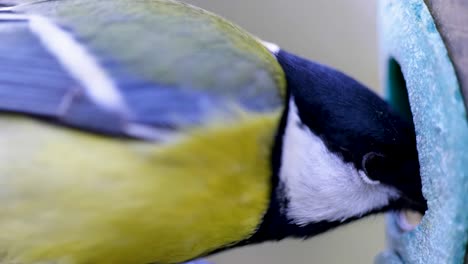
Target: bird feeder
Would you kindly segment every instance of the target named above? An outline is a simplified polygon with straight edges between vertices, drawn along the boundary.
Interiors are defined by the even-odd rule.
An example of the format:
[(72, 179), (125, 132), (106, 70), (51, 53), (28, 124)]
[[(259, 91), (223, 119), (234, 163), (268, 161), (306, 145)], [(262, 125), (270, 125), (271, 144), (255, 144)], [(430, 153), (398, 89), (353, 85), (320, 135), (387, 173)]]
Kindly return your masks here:
[(466, 109), (468, 99), (468, 2), (464, 0), (379, 0), (379, 25), (381, 49), (382, 78), (389, 99), (398, 110), (413, 118), (416, 131), (424, 196), (428, 203), (428, 209), (419, 225), (414, 229), (409, 231), (402, 227), (402, 215), (394, 213), (387, 216), (387, 232), (389, 249), (376, 258), (376, 262), (384, 264), (392, 263), (422, 263), (426, 264), (455, 263), (464, 263), (468, 233), (468, 128)]

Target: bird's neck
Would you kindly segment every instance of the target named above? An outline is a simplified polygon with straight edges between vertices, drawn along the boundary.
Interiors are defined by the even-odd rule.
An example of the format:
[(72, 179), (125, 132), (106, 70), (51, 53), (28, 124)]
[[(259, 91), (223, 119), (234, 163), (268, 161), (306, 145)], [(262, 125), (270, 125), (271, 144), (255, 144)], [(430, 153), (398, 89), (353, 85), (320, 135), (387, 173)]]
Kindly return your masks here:
[(352, 163), (347, 163), (339, 156), (329, 150), (323, 140), (301, 121), (298, 110), (293, 98), (291, 97), (284, 113), (276, 139), (272, 157), (273, 176), (271, 197), (269, 207), (258, 230), (248, 241), (253, 242), (259, 242), (267, 240), (280, 240), (287, 237), (295, 237), (306, 238), (323, 232), (339, 225), (356, 219), (387, 206), (389, 202), (388, 197), (396, 194), (388, 187), (370, 184), (362, 179), (361, 171), (357, 170)]
[(269, 208), (265, 214), (262, 222), (253, 236), (241, 243), (245, 244), (258, 243), (271, 240), (281, 240), (288, 237), (306, 238), (321, 233), (342, 223), (339, 221), (332, 222), (324, 221), (318, 224), (303, 225), (299, 225), (291, 221), (288, 216), (289, 199), (287, 193), (287, 187), (286, 183), (281, 175), (283, 169), (285, 141), (291, 136), (291, 126), (296, 123), (291, 117), (292, 111), (297, 111), (293, 101), (289, 100), (284, 111), (276, 137), (271, 159), (273, 171), (271, 196)]

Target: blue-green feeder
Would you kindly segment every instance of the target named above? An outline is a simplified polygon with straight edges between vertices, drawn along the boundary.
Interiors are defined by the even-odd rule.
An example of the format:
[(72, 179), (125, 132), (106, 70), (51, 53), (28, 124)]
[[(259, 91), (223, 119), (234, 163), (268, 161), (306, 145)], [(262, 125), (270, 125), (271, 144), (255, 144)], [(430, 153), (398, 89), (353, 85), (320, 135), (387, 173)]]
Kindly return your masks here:
[(425, 0), (379, 0), (379, 19), (381, 52), (384, 86), (391, 102), (401, 111), (413, 117), (416, 130), (423, 188), (423, 192), (428, 202), (429, 208), (418, 227), (412, 231), (406, 233), (399, 224), (398, 214), (387, 215), (387, 229), (389, 250), (377, 257), (376, 263), (422, 263), (426, 264), (463, 263), (465, 255), (468, 235), (468, 124), (465, 104), (462, 90), (468, 91), (468, 1), (464, 0)]

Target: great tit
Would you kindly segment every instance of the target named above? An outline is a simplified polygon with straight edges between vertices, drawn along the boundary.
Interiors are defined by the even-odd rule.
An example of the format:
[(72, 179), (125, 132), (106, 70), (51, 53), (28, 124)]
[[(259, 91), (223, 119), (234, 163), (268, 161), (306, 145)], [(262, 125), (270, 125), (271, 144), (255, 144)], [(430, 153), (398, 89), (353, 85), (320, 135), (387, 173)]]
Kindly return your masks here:
[(424, 211), (425, 203), (421, 190), (415, 134), (411, 121), (399, 116), (388, 104), (360, 83), (338, 71), (287, 52), (272, 44), (263, 43), (237, 26), (207, 11), (179, 2), (168, 0), (0, 0), (0, 262), (28, 264), (38, 263), (99, 264), (133, 263), (180, 263), (233, 247), (289, 237), (307, 238), (366, 215), (389, 210), (414, 209)]

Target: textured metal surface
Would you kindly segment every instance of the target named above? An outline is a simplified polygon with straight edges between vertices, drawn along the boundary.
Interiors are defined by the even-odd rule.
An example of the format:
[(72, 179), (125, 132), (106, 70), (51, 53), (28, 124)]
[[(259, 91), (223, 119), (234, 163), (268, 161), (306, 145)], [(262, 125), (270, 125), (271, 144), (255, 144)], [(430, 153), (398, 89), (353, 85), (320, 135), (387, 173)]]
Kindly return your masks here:
[[(468, 211), (466, 210), (468, 186), (468, 126), (460, 87), (451, 61), (444, 42), (440, 35), (429, 11), (423, 0), (380, 0), (379, 18), (382, 51), (381, 56), (384, 67), (385, 85), (390, 94), (390, 99), (395, 101), (394, 94), (397, 89), (407, 89), (409, 99), (416, 129), (423, 187), (423, 192), (428, 202), (429, 209), (426, 213), (420, 225), (412, 232), (406, 232), (400, 228), (397, 216), (388, 215), (388, 239), (391, 250), (379, 256), (377, 263), (419, 263), (423, 264), (463, 263), (467, 239), (468, 219)], [(403, 87), (392, 84), (391, 80), (398, 77), (393, 75), (389, 69), (393, 60), (399, 64), (406, 83)]]
[(459, 81), (463, 91), (466, 106), (468, 106), (468, 0), (425, 0), (433, 17), (441, 35), (449, 51), (449, 55), (455, 66)]

